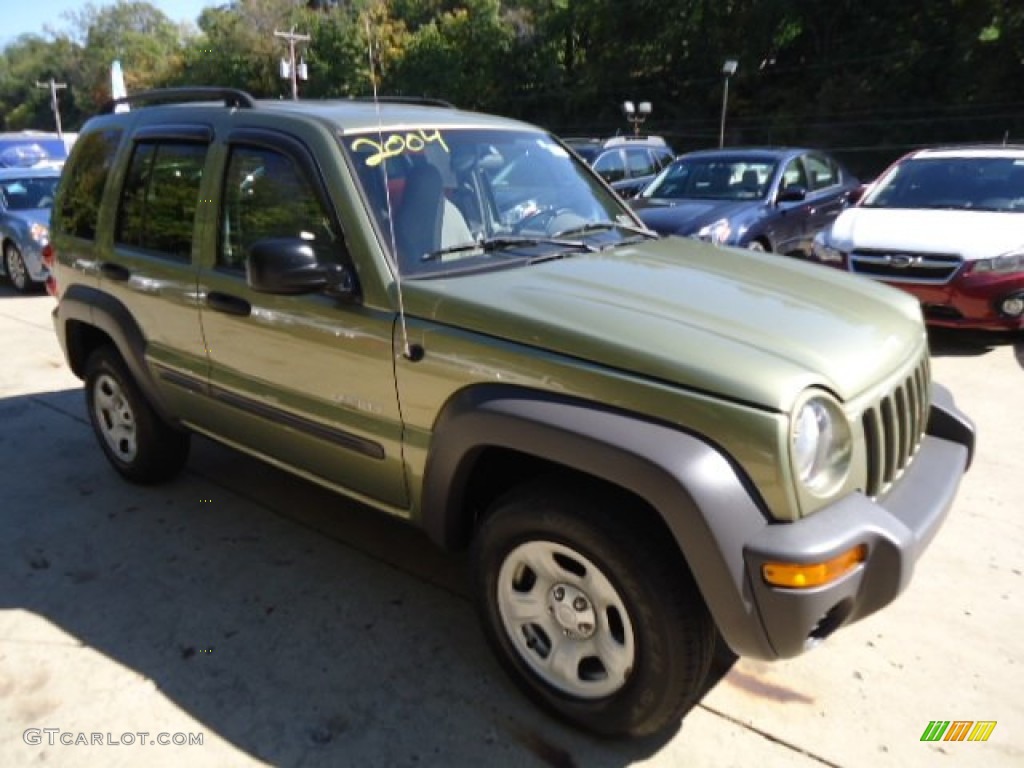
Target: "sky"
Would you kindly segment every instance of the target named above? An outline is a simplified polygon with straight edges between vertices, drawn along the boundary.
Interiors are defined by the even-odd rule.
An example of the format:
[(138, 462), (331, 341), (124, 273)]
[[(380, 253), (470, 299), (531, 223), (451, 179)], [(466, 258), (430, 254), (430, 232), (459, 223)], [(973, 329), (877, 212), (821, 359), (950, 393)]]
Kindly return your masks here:
[[(44, 27), (49, 26), (58, 31), (69, 31), (70, 23), (64, 15), (67, 11), (78, 11), (87, 4), (81, 0), (47, 0), (43, 2), (28, 0), (0, 0), (0, 46), (5, 46), (22, 34), (33, 33), (46, 37)], [(146, 0), (174, 22), (188, 21), (194, 24), (204, 7), (220, 5), (225, 0)], [(114, 0), (90, 0), (98, 9), (115, 4)]]

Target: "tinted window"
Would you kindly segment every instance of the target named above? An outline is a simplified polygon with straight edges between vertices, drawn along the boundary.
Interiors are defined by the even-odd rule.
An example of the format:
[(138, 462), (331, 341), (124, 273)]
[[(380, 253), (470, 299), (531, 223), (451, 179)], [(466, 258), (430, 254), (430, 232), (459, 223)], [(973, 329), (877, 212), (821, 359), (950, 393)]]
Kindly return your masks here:
[(52, 208), (58, 177), (38, 177), (6, 178), (0, 183), (0, 207), (9, 210), (24, 210)]
[(53, 214), (53, 227), (55, 231), (62, 231), (77, 237), (91, 239), (95, 237), (99, 210), (109, 172), (122, 134), (121, 130), (106, 130), (86, 134), (78, 139), (73, 155), (64, 171), (56, 207)]
[(815, 190), (826, 188), (839, 183), (839, 175), (838, 170), (834, 163), (828, 159), (815, 155), (809, 155), (805, 158), (810, 184), (810, 189)]
[(656, 170), (654, 163), (648, 150), (639, 148), (626, 149), (626, 157), (631, 176), (641, 176), (654, 174)]
[(603, 178), (610, 182), (621, 180), (626, 177), (626, 168), (620, 150), (612, 150), (602, 155), (594, 162), (593, 167)]
[(138, 143), (134, 149), (123, 191), (115, 235), (116, 243), (137, 247), (183, 260), (190, 259), (195, 216), (198, 206), (199, 190), (207, 148), (205, 144), (169, 142)]
[(218, 264), (223, 267), (242, 270), (251, 244), (265, 238), (300, 238), (312, 244), (321, 260), (338, 261), (340, 235), (332, 224), (332, 217), (323, 208), (312, 184), (293, 160), (286, 155), (266, 148), (236, 146), (232, 149), (225, 178), (220, 227), (220, 246), (218, 252)]
[(655, 155), (655, 161), (659, 169), (663, 168), (672, 162), (674, 156), (670, 151), (664, 150), (653, 150), (653, 154)]
[(961, 208), (978, 210), (1017, 211), (1024, 209), (1024, 160), (1015, 157), (949, 156), (904, 160), (871, 190), (863, 205), (870, 207), (914, 208)]
[(771, 159), (753, 156), (699, 156), (680, 159), (668, 167), (643, 193), (643, 197), (677, 199), (688, 198), (726, 200), (746, 200), (760, 198), (767, 194), (768, 183), (774, 173), (775, 167)]
[(802, 188), (806, 191), (809, 187), (808, 182), (803, 165), (797, 157), (788, 162), (784, 170), (781, 188), (785, 190), (796, 188)]

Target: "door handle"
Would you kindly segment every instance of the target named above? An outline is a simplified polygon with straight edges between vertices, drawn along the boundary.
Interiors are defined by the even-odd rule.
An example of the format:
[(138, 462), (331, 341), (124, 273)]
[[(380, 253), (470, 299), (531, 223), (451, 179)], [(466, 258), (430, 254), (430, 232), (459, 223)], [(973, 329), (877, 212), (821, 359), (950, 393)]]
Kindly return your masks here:
[(206, 302), (209, 307), (215, 311), (237, 316), (246, 317), (251, 314), (251, 304), (247, 301), (241, 298), (227, 294), (214, 291), (208, 294), (206, 298)]
[(129, 280), (131, 276), (130, 270), (121, 265), (113, 263), (103, 263), (100, 267), (100, 271), (102, 276), (111, 280), (123, 282)]

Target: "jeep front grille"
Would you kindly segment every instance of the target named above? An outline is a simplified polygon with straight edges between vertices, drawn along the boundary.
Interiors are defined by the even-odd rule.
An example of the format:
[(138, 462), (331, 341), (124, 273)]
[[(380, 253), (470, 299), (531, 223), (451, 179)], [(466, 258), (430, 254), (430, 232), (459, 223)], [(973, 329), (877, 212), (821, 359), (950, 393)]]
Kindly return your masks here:
[(887, 491), (909, 463), (918, 449), (925, 431), (930, 407), (930, 373), (927, 353), (910, 375), (894, 389), (867, 408), (862, 416), (867, 458), (867, 478), (865, 491), (868, 496), (875, 497)]
[(859, 249), (850, 253), (850, 268), (854, 273), (896, 282), (946, 283), (956, 274), (963, 262), (960, 255), (872, 249)]

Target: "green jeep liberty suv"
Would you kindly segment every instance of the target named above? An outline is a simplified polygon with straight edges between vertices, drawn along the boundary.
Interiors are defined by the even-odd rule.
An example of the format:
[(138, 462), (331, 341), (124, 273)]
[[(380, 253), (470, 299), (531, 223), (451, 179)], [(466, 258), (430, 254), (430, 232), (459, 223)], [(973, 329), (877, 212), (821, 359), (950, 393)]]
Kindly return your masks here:
[(122, 476), (143, 484), (169, 479), (185, 465), (190, 433), (200, 433), (422, 527), (441, 548), (471, 548), (473, 589), (485, 634), (499, 659), (526, 693), (559, 716), (600, 734), (639, 736), (675, 725), (700, 694), (718, 635), (736, 654), (766, 659), (794, 656), (895, 599), (949, 509), (973, 449), (973, 426), (930, 375), (926, 332), (915, 299), (885, 286), (797, 261), (652, 234), (590, 168), (549, 133), (527, 124), (440, 105), (383, 101), (259, 102), (239, 90), (204, 88), (155, 91), (129, 97), (130, 112), (108, 108), (84, 126), (66, 167), (53, 213), (50, 291), (59, 299), (53, 318), (70, 367), (84, 381), (89, 413), (102, 450)]

